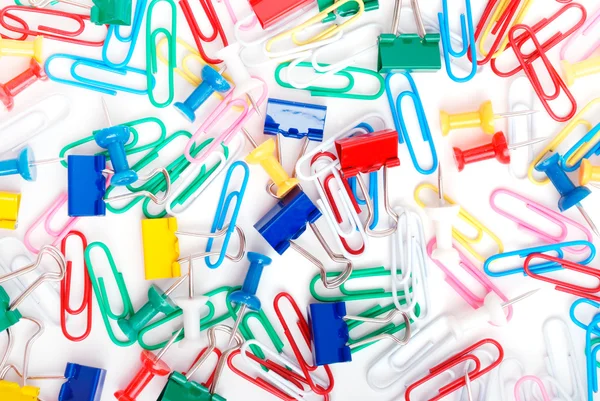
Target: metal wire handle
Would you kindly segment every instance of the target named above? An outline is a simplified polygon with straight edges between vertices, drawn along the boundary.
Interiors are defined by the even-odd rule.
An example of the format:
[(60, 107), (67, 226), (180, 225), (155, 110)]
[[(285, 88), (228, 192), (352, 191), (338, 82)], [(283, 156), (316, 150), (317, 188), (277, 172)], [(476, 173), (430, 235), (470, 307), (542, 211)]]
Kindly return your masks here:
[[(168, 199), (171, 193), (171, 181), (170, 176), (168, 172), (165, 168), (157, 168), (147, 175), (138, 177), (142, 181), (148, 181), (152, 179), (155, 175), (162, 174), (165, 178), (166, 186), (167, 186), (163, 196), (160, 198), (154, 194), (149, 191), (144, 190), (138, 192), (134, 192), (127, 194), (118, 195), (104, 199), (105, 202), (107, 203), (132, 199), (137, 198), (141, 196), (150, 198), (155, 204), (160, 205), (164, 204)], [(108, 174), (114, 174), (114, 171), (109, 169), (105, 169), (104, 172)]]
[(391, 334), (385, 333), (362, 340), (350, 345), (351, 349), (359, 347), (363, 345), (368, 344), (384, 339), (390, 339), (400, 345), (404, 345), (408, 343), (411, 337), (411, 326), (409, 316), (404, 312), (394, 309), (386, 316), (381, 318), (371, 318), (349, 315), (344, 316), (344, 320), (353, 320), (368, 323), (386, 324), (390, 322), (399, 314), (402, 314), (405, 326), (405, 333), (403, 338), (401, 339)]

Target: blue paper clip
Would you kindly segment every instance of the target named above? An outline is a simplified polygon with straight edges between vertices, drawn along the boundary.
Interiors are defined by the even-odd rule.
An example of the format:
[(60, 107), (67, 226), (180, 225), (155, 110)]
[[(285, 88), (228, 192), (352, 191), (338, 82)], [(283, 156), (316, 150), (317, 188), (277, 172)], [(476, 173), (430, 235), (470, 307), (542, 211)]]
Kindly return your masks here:
[(270, 98), (267, 105), (266, 118), (264, 126), (264, 134), (271, 135), (275, 135), (280, 134), (287, 138), (302, 139), (307, 136), (309, 140), (321, 142), (323, 139), (327, 110), (326, 106), (275, 99)]
[[(466, 6), (466, 20), (465, 14), (461, 14), (461, 26), (463, 49), (459, 52), (455, 51), (452, 44), (450, 28), (449, 24), (447, 0), (443, 0), (443, 12), (438, 14), (441, 38), (446, 71), (449, 77), (454, 81), (458, 83), (462, 83), (470, 81), (476, 75), (478, 66), (477, 61), (476, 44), (470, 0), (465, 0)], [(469, 50), (472, 67), (471, 73), (463, 78), (456, 77), (452, 71), (451, 57), (460, 58), (466, 55)]]
[[(415, 83), (409, 72), (388, 73), (385, 83), (388, 100), (396, 129), (398, 131), (399, 143), (406, 143), (413, 165), (418, 172), (424, 175), (432, 174), (438, 167), (438, 158), (425, 112)], [(423, 169), (419, 164), (411, 142), (401, 109), (402, 102), (405, 97), (411, 98), (414, 104), (422, 135), (423, 140), (429, 143), (432, 159), (432, 166), (428, 169)], [(409, 82), (411, 89), (400, 93), (396, 100), (394, 99), (390, 85), (392, 78), (397, 75), (403, 75)]]
[(573, 172), (580, 168), (581, 163), (583, 159), (588, 159), (594, 155), (600, 155), (600, 140), (586, 152), (583, 156), (579, 158), (576, 163), (570, 164), (569, 160), (573, 155), (577, 151), (588, 142), (594, 138), (600, 131), (600, 124), (598, 124), (585, 135), (574, 145), (567, 151), (561, 159), (561, 166), (564, 171), (569, 172)]
[[(564, 258), (563, 248), (567, 248), (581, 246), (586, 246), (590, 248), (590, 254), (582, 260), (574, 262), (586, 265), (592, 261), (596, 254), (596, 250), (595, 245), (590, 242), (583, 240), (572, 241), (529, 248), (497, 254), (490, 257), (485, 261), (483, 268), (485, 273), (491, 277), (502, 277), (514, 274), (522, 273), (523, 275), (527, 275), (524, 270), (523, 266), (509, 269), (502, 271), (494, 271), (490, 270), (490, 264), (497, 260), (515, 256), (525, 259), (529, 255), (533, 253), (539, 253), (556, 252), (558, 258)], [(554, 271), (562, 269), (561, 265), (553, 262), (543, 262), (534, 265), (530, 265), (530, 270), (534, 273), (540, 274)]]
[[(53, 81), (114, 96), (118, 91), (140, 95), (148, 95), (148, 88), (140, 89), (117, 85), (88, 78), (82, 76), (77, 73), (77, 67), (84, 66), (93, 69), (101, 70), (124, 76), (129, 73), (138, 74), (146, 79), (146, 70), (129, 67), (119, 68), (112, 67), (106, 64), (101, 61), (62, 53), (54, 54), (47, 58), (45, 65), (45, 70), (49, 79)], [(74, 61), (70, 69), (71, 79), (63, 78), (58, 77), (51, 72), (50, 65), (52, 61), (57, 59), (65, 59)], [(155, 81), (152, 77), (152, 89), (155, 85)]]
[[(235, 230), (237, 220), (249, 178), (249, 169), (247, 164), (242, 161), (235, 161), (229, 168), (226, 175), (216, 212), (211, 229), (211, 234), (223, 229), (225, 224), (225, 220), (229, 212), (231, 202), (235, 200), (235, 207), (231, 214), (231, 218), (228, 224), (227, 231), (224, 236), (221, 251), (216, 262), (211, 262), (210, 256), (206, 256), (205, 261), (207, 266), (212, 269), (218, 268), (223, 262), (226, 256), (226, 252), (232, 235)], [(240, 166), (243, 170), (243, 178), (239, 190), (228, 192), (229, 183), (236, 167)], [(211, 252), (214, 239), (214, 237), (210, 237), (207, 243), (206, 252)]]
[[(129, 63), (134, 52), (146, 11), (148, 0), (137, 0), (129, 35), (125, 37), (121, 34), (120, 30), (123, 26), (115, 25), (109, 25), (107, 34), (102, 51), (102, 58), (105, 64), (115, 70), (122, 69), (128, 69), (129, 67), (125, 68)], [(122, 62), (113, 63), (108, 57), (109, 44), (113, 36), (116, 40), (122, 43), (130, 43), (129, 49), (126, 56)], [(144, 70), (144, 75), (146, 75), (146, 71)]]
[[(594, 401), (594, 396), (598, 391), (598, 368), (596, 363), (600, 349), (600, 344), (592, 345), (591, 339), (589, 337), (586, 341), (586, 356), (588, 392), (588, 401)], [(598, 323), (600, 323), (600, 316), (594, 319)]]
[(64, 376), (67, 381), (62, 385), (58, 397), (58, 401), (100, 401), (107, 371), (103, 369), (85, 366), (73, 363), (67, 363)]
[(599, 302), (584, 298), (581, 298), (574, 301), (570, 308), (569, 313), (571, 321), (577, 326), (587, 332), (591, 330), (595, 335), (600, 336), (600, 327), (591, 323), (587, 325), (580, 320), (576, 316), (576, 310), (579, 305), (586, 304), (591, 306), (597, 309), (595, 317), (600, 315), (600, 304)]

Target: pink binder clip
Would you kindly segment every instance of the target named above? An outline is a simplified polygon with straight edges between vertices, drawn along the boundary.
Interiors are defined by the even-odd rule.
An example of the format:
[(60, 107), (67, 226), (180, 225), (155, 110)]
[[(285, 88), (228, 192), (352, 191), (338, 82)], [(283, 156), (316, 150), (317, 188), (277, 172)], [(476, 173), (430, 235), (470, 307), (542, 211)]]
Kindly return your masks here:
[(43, 214), (38, 217), (26, 231), (23, 242), (29, 251), (35, 254), (39, 253), (40, 249), (35, 247), (32, 243), (31, 237), (33, 233), (43, 222), (45, 231), (52, 239), (51, 245), (56, 246), (61, 242), (64, 237), (68, 234), (79, 219), (78, 217), (69, 217), (61, 228), (57, 230), (53, 229), (51, 223), (56, 216), (59, 210), (67, 205), (67, 193), (62, 193), (56, 200)]
[[(479, 296), (465, 285), (451, 270), (448, 266), (444, 265), (440, 260), (431, 260), (438, 266), (445, 276), (445, 280), (472, 308), (477, 309), (484, 305), (484, 297)], [(509, 301), (499, 288), (494, 285), (487, 276), (476, 267), (467, 256), (455, 247), (458, 252), (460, 260), (459, 265), (485, 289), (485, 295), (493, 292), (499, 296), (504, 302)], [(436, 239), (434, 238), (428, 243), (427, 252), (430, 258), (436, 244)], [(507, 307), (507, 321), (511, 320), (513, 312), (512, 306)]]
[(587, 36), (596, 25), (600, 23), (600, 8), (595, 15), (588, 18), (586, 22), (578, 31), (571, 35), (561, 49), (560, 56), (561, 60), (567, 60), (571, 62), (578, 62), (590, 58), (594, 53), (594, 52), (600, 48), (600, 40), (597, 39), (597, 35), (590, 35), (590, 40), (596, 37), (596, 42), (592, 44), (586, 52), (581, 56), (574, 59), (568, 59), (566, 54), (570, 47), (577, 41), (578, 45), (581, 43), (581, 36)]
[[(511, 190), (500, 188), (492, 192), (490, 196), (490, 206), (494, 211), (503, 216), (516, 223), (519, 228), (524, 230), (547, 244), (557, 244), (565, 241), (568, 234), (568, 225), (574, 226), (585, 234), (587, 241), (593, 242), (591, 231), (581, 224), (569, 218)], [(498, 195), (505, 195), (523, 203), (526, 208), (545, 218), (550, 222), (555, 224), (560, 230), (559, 234), (552, 235), (545, 230), (538, 228), (524, 220), (518, 217), (510, 211), (500, 208), (497, 204), (497, 199)], [(573, 253), (582, 253), (588, 251), (587, 247), (572, 247), (567, 249)]]

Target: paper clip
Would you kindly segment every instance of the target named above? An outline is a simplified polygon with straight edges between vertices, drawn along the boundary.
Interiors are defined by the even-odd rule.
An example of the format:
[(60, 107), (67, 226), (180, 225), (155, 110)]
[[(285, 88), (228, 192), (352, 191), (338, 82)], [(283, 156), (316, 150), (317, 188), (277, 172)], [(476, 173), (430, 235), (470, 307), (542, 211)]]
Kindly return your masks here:
[(193, 36), (198, 50), (203, 60), (210, 64), (219, 64), (223, 62), (222, 60), (212, 58), (207, 55), (202, 43), (203, 41), (209, 43), (215, 41), (219, 37), (220, 37), (224, 47), (228, 46), (228, 41), (217, 14), (212, 3), (212, 0), (199, 0), (201, 6), (206, 16), (209, 21), (212, 33), (209, 35), (204, 34), (198, 24), (188, 0), (180, 0), (178, 5), (180, 5)]
[(71, 217), (66, 220), (62, 227), (58, 229), (52, 228), (52, 221), (56, 216), (61, 208), (67, 204), (67, 193), (62, 193), (57, 198), (49, 207), (48, 209), (37, 218), (27, 230), (23, 240), (25, 245), (29, 251), (35, 254), (39, 253), (40, 249), (35, 247), (32, 242), (32, 236), (34, 231), (43, 223), (45, 232), (51, 237), (51, 245), (57, 246), (62, 240), (72, 229), (79, 219), (76, 217)]
[[(174, 71), (176, 67), (176, 42), (177, 34), (176, 30), (177, 20), (177, 11), (176, 6), (173, 0), (151, 0), (148, 7), (146, 25), (146, 69), (148, 94), (150, 102), (156, 107), (163, 108), (171, 104), (174, 98)], [(154, 94), (154, 88), (156, 80), (154, 76), (158, 70), (157, 48), (156, 39), (161, 33), (168, 43), (168, 98), (163, 102), (158, 102)], [(162, 27), (152, 30), (152, 19), (154, 8), (160, 1), (165, 1), (170, 8), (171, 16), (171, 25), (170, 30)], [(181, 3), (188, 0), (182, 0)]]
[[(82, 256), (87, 248), (87, 239), (80, 231), (70, 231), (61, 242), (61, 251), (66, 259), (66, 266), (65, 277), (61, 284), (61, 297), (60, 301), (61, 307), (61, 328), (65, 337), (71, 341), (75, 342), (79, 342), (87, 338), (91, 332), (92, 324), (92, 286), (87, 266), (85, 260), (83, 260), (84, 278), (84, 287), (82, 301), (79, 307), (75, 309), (71, 307), (71, 279), (72, 261), (66, 257), (66, 249), (69, 236), (76, 236), (80, 238), (82, 247)], [(86, 310), (86, 328), (83, 334), (77, 337), (70, 335), (68, 331), (66, 323), (67, 315), (74, 316), (82, 314)]]
[[(411, 159), (415, 168), (420, 174), (427, 175), (431, 174), (438, 169), (438, 158), (427, 119), (419, 93), (413, 78), (409, 72), (400, 72), (396, 73), (389, 73), (386, 78), (385, 83), (388, 101), (396, 129), (399, 133), (399, 144), (406, 143)], [(414, 105), (423, 141), (428, 142), (431, 155), (431, 168), (423, 169), (419, 163), (412, 144), (405, 121), (405, 117), (402, 112), (402, 102), (406, 96), (410, 98)], [(391, 81), (395, 75), (403, 75), (407, 80), (410, 86), (410, 90), (402, 91), (395, 100), (391, 87)]]
[[(78, 67), (90, 70), (99, 70), (122, 76), (130, 74), (136, 74), (142, 77), (146, 77), (146, 70), (139, 69), (127, 66), (117, 68), (110, 66), (99, 60), (92, 59), (68, 54), (57, 53), (52, 55), (46, 59), (45, 66), (45, 70), (47, 75), (50, 80), (64, 84), (94, 91), (114, 96), (118, 91), (140, 95), (147, 95), (149, 91), (154, 88), (154, 81), (151, 88), (139, 88), (124, 86), (102, 81), (92, 78), (85, 77), (77, 72)], [(69, 69), (71, 75), (67, 78), (61, 78), (51, 72), (51, 63), (55, 60), (62, 60), (73, 61)]]
[[(94, 41), (77, 38), (83, 34), (86, 29), (86, 21), (89, 21), (90, 17), (85, 15), (73, 14), (59, 10), (32, 8), (33, 7), (6, 6), (0, 10), (0, 24), (9, 31), (22, 34), (22, 39), (31, 36), (42, 36), (46, 39), (50, 39), (74, 44), (95, 47), (100, 47), (104, 45), (105, 39), (98, 41)], [(29, 25), (15, 13), (28, 13), (41, 14), (48, 17), (44, 18), (53, 19), (60, 17), (73, 22), (71, 24), (76, 24), (77, 28), (71, 31), (44, 25), (40, 25), (34, 30), (30, 29)], [(7, 22), (7, 18), (19, 23), (22, 27), (16, 26)], [(58, 26), (69, 25), (64, 22)]]
[(598, 12), (592, 16), (590, 16), (583, 26), (580, 27), (579, 30), (571, 35), (561, 49), (560, 56), (561, 60), (568, 60), (572, 62), (581, 61), (590, 58), (599, 47), (600, 49), (600, 43), (593, 43), (586, 51), (583, 55), (579, 57), (574, 59), (569, 59), (567, 56), (567, 52), (576, 41), (580, 46), (581, 42), (581, 36), (587, 36), (596, 25), (600, 23), (600, 9)]
[[(508, 98), (508, 113), (517, 113), (535, 109), (535, 94), (531, 87), (528, 79), (524, 75), (514, 79), (510, 84)], [(508, 125), (507, 138), (509, 146), (523, 142), (527, 142), (534, 139), (533, 134), (536, 130), (536, 113), (515, 117), (508, 119)], [(527, 169), (534, 157), (533, 150), (533, 145), (530, 146), (513, 149), (511, 153), (511, 162), (509, 166), (509, 173), (516, 179), (521, 180), (527, 178)], [(522, 169), (515, 168), (515, 165), (525, 159)], [(527, 94), (526, 100), (522, 100), (522, 94)]]
[[(534, 31), (531, 27), (524, 25), (515, 25), (508, 33), (509, 41), (522, 68), (532, 85), (542, 104), (548, 113), (555, 121), (562, 122), (569, 121), (577, 112), (577, 102), (570, 90), (562, 78), (545, 53)], [(531, 40), (543, 63), (554, 85), (554, 92), (546, 94), (533, 65), (522, 51), (523, 44), (527, 43)], [(560, 97), (561, 89), (571, 105), (571, 110), (564, 115), (560, 116), (553, 111), (550, 101), (555, 101)], [(525, 32), (517, 37), (515, 32), (521, 30)]]
[[(453, 227), (453, 238), (478, 260), (482, 262), (486, 260), (486, 257), (476, 251), (473, 245), (481, 243), (485, 234), (497, 245), (497, 253), (504, 253), (504, 246), (500, 238), (468, 212), (461, 206), (459, 213), (459, 218), (462, 220), (478, 233), (473, 237)], [(420, 195), (423, 190), (428, 189), (438, 194), (438, 188), (432, 184), (426, 183), (420, 185), (415, 189), (414, 198), (417, 204), (422, 208), (426, 207), (425, 203), (420, 199)], [(448, 204), (453, 205), (457, 204), (451, 198), (444, 194), (444, 199)]]
[(539, 185), (547, 185), (550, 181), (546, 176), (544, 179), (538, 180), (534, 177), (533, 173), (536, 165), (550, 152), (556, 152), (558, 148), (565, 140), (574, 131), (577, 126), (582, 125), (590, 131), (594, 126), (587, 120), (583, 118), (592, 108), (600, 104), (600, 98), (596, 98), (591, 101), (561, 130), (533, 160), (529, 166), (528, 173), (529, 180), (533, 183)]
[[(438, 13), (439, 26), (446, 71), (448, 75), (454, 82), (461, 83), (468, 82), (474, 77), (477, 72), (477, 53), (475, 45), (476, 44), (471, 7), (471, 0), (465, 0), (466, 12), (466, 20), (465, 14), (461, 14), (462, 51), (455, 51), (454, 44), (451, 36), (452, 33), (450, 29), (448, 7), (448, 0), (443, 0), (443, 12)], [(469, 51), (472, 68), (465, 77), (457, 77), (452, 70), (452, 58), (460, 58), (466, 55)]]
[[(540, 51), (546, 53), (564, 40), (568, 38), (584, 24), (586, 20), (587, 14), (585, 7), (577, 3), (571, 3), (566, 5), (550, 17), (541, 19), (539, 22), (531, 26), (532, 31), (537, 35), (546, 28), (552, 25), (556, 26), (555, 21), (573, 8), (577, 8), (581, 13), (580, 19), (571, 27), (565, 32), (559, 31), (552, 35), (548, 40), (541, 44), (541, 48), (525, 55), (527, 65), (530, 65), (540, 57)], [(493, 57), (490, 63), (491, 68), (497, 76), (507, 78), (515, 75), (523, 70), (523, 65), (519, 63), (514, 69), (507, 71), (501, 71), (497, 64), (501, 57)], [(527, 41), (526, 34), (515, 37), (515, 43), (520, 47)], [(515, 46), (510, 42), (506, 49), (509, 50)]]
[[(114, 344), (121, 347), (126, 347), (136, 343), (136, 338), (123, 340), (117, 338), (111, 324), (111, 320), (116, 321), (120, 319), (126, 318), (134, 314), (133, 306), (122, 274), (118, 271), (110, 250), (104, 243), (99, 242), (95, 242), (90, 244), (85, 250), (85, 261), (95, 297), (97, 301), (103, 321), (109, 337)], [(119, 295), (123, 305), (123, 311), (119, 314), (115, 313), (111, 306), (106, 289), (104, 278), (97, 278), (91, 258), (91, 254), (95, 247), (99, 249), (107, 260), (119, 291)]]
[(600, 124), (598, 124), (593, 128), (578, 141), (562, 156), (561, 165), (566, 172), (573, 172), (580, 168), (581, 164), (584, 159), (588, 159), (594, 155), (600, 154)]
[[(107, 34), (102, 51), (102, 59), (105, 65), (113, 71), (123, 70), (137, 70), (127, 66), (130, 61), (135, 49), (141, 28), (144, 16), (146, 15), (146, 11), (148, 0), (136, 0), (133, 18), (128, 36), (124, 36), (121, 32), (122, 26), (116, 25), (110, 25)], [(108, 52), (109, 54), (110, 43), (113, 38), (117, 41), (124, 44), (129, 44), (129, 48), (124, 59), (120, 62), (112, 62), (109, 58)], [(145, 76), (145, 70), (139, 70), (137, 71), (144, 71)]]
[[(516, 223), (517, 227), (534, 236), (545, 243), (552, 244), (557, 244), (565, 241), (568, 234), (568, 225), (575, 227), (583, 232), (588, 242), (593, 242), (593, 238), (589, 229), (581, 224), (549, 208), (511, 190), (500, 188), (493, 191), (490, 197), (490, 207), (497, 213)], [(560, 234), (553, 235), (543, 229), (537, 228), (523, 219), (505, 209), (500, 208), (496, 199), (500, 195), (504, 195), (514, 199), (524, 204), (525, 208), (546, 219), (560, 229)], [(578, 248), (570, 248), (568, 252), (577, 253), (582, 253), (586, 251), (586, 246)]]
[[(512, 257), (519, 257), (519, 259), (525, 259), (530, 255), (534, 253), (542, 253), (553, 252), (557, 254), (557, 257), (563, 259), (565, 250), (575, 247), (588, 247), (590, 251), (589, 255), (574, 263), (586, 265), (594, 259), (596, 252), (595, 246), (591, 242), (580, 240), (575, 241), (563, 242), (554, 244), (534, 247), (503, 253), (499, 253), (488, 258), (484, 264), (483, 269), (488, 276), (495, 277), (503, 277), (509, 275), (522, 273), (524, 276), (526, 273), (523, 266), (514, 267), (502, 270), (491, 270), (490, 265), (495, 261)], [(561, 269), (561, 265), (551, 261), (529, 266), (529, 270), (535, 273), (543, 273), (555, 271)]]

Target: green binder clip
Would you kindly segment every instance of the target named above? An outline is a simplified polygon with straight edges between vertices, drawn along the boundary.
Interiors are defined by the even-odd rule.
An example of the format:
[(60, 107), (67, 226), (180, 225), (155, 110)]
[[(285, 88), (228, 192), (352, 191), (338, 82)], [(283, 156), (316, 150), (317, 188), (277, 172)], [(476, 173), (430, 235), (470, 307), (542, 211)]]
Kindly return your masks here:
[(397, 35), (399, 25), (402, 6), (402, 0), (396, 0), (391, 34), (382, 34), (379, 39), (379, 46), (378, 69), (379, 73), (387, 73), (400, 70), (408, 71), (434, 72), (441, 69), (441, 57), (439, 45), (441, 38), (440, 33), (426, 33), (419, 6), (417, 0), (411, 0), (411, 4), (413, 11), (418, 33), (404, 33)]
[(90, 21), (97, 25), (106, 25), (104, 24), (117, 25), (130, 26), (132, 22), (132, 0), (93, 0), (94, 5), (91, 9), (90, 14)]
[[(327, 15), (327, 17), (322, 20), (323, 23), (330, 22), (336, 19), (336, 14), (341, 17), (346, 17), (354, 15), (358, 12), (359, 8), (358, 3), (350, 2), (343, 5), (337, 9), (336, 13), (332, 12)], [(364, 0), (364, 10), (366, 11), (379, 10), (379, 0)], [(336, 0), (316, 0), (320, 11), (322, 11), (334, 5)]]

